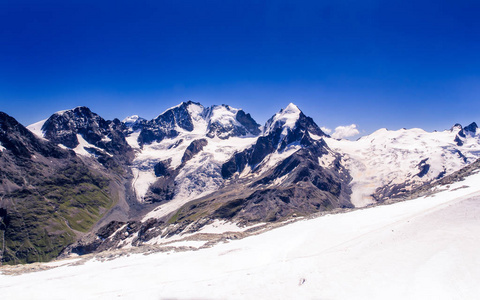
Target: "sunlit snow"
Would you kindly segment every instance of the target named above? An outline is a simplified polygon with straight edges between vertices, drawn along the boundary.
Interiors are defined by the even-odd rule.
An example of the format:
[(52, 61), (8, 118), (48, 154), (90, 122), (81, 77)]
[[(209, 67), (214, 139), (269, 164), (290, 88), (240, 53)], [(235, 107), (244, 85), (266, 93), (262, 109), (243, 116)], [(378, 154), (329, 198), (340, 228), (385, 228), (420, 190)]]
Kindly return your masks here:
[[(363, 137), (356, 141), (338, 140), (331, 138), (324, 138), (329, 147), (338, 152), (345, 155), (341, 161), (349, 170), (353, 178), (352, 185), (352, 203), (360, 207), (374, 202), (371, 196), (376, 189), (387, 184), (399, 184), (408, 180), (422, 182), (437, 178), (443, 172), (449, 174), (472, 162), (480, 156), (480, 145), (478, 136), (467, 137), (463, 146), (458, 146), (454, 141), (459, 129), (440, 132), (427, 132), (421, 129), (403, 129), (395, 131), (381, 129), (369, 135)], [(429, 166), (428, 172), (421, 178), (417, 175), (420, 171), (418, 165), (424, 158)]]
[(47, 119), (40, 121), (30, 125), (26, 127), (28, 129), (33, 133), (39, 138), (44, 139), (44, 134), (42, 130), (42, 127), (47, 120)]
[[(444, 192), (404, 202), (300, 221), (253, 236), (195, 251), (177, 252), (159, 252), (147, 255), (135, 254), (105, 261), (93, 259), (81, 264), (76, 260), (59, 264), (58, 268), (15, 276), (0, 274), (0, 289), (5, 299), (241, 299), (476, 299), (480, 293), (480, 257), (477, 252), (480, 247), (480, 186), (480, 174), (476, 173), (462, 182), (451, 184)], [(198, 247), (202, 241), (178, 242), (177, 246)]]
[(288, 129), (292, 130), (295, 126), (295, 124), (299, 118), (301, 112), (299, 108), (294, 104), (290, 103), (287, 107), (276, 114), (268, 123), (265, 127), (264, 132), (267, 135), (277, 128), (283, 127), (283, 135), (286, 135)]

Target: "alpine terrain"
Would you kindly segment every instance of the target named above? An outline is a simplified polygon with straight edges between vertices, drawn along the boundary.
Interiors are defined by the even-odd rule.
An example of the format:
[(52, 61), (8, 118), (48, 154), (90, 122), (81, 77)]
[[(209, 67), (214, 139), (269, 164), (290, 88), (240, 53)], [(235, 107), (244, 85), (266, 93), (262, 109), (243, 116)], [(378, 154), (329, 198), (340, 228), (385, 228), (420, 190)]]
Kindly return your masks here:
[[(293, 262), (333, 243), (335, 234), (349, 246), (354, 236), (342, 236), (341, 229), (351, 217), (351, 226), (358, 226), (358, 234), (364, 234), (383, 222), (387, 215), (401, 223), (404, 208), (409, 217), (419, 212), (416, 204), (397, 204), (383, 208), (377, 206), (442, 193), (439, 201), (415, 200), (430, 211), (456, 198), (443, 190), (456, 192), (453, 186), (465, 191), (475, 188), (474, 178), (463, 185), (458, 183), (477, 174), (480, 154), (480, 130), (475, 122), (465, 127), (456, 124), (446, 131), (428, 132), (421, 129), (380, 130), (354, 141), (333, 139), (292, 103), (275, 114), (263, 125), (258, 124), (248, 112), (225, 105), (205, 106), (189, 101), (170, 108), (150, 121), (135, 115), (124, 120), (106, 120), (86, 107), (57, 112), (47, 119), (25, 127), (5, 113), (0, 113), (0, 214), (1, 264), (42, 262), (79, 255), (120, 252), (181, 250), (207, 248), (220, 242), (257, 235), (280, 242), (278, 235), (285, 234), (285, 244), (274, 246), (284, 248), (284, 258), (272, 256), (272, 268), (277, 268), (277, 262), (285, 260)], [(316, 245), (301, 251), (296, 247), (316, 238), (325, 240), (325, 246)], [(353, 210), (358, 211), (293, 224), (291, 222)], [(239, 249), (248, 249), (257, 237), (248, 237)], [(225, 272), (235, 272), (239, 268), (229, 264)], [(378, 225), (368, 223), (367, 218), (378, 218)], [(194, 254), (177, 254), (174, 262), (184, 255), (189, 257)], [(410, 234), (409, 228), (403, 227), (401, 233)], [(237, 250), (223, 246), (225, 253)], [(317, 230), (301, 226), (323, 226)], [(385, 237), (374, 235), (371, 242)], [(257, 267), (254, 257), (250, 269)], [(309, 279), (299, 279), (302, 286)], [(203, 255), (218, 255), (210, 251)], [(242, 250), (245, 257), (251, 254)], [(224, 272), (215, 268), (212, 272)]]

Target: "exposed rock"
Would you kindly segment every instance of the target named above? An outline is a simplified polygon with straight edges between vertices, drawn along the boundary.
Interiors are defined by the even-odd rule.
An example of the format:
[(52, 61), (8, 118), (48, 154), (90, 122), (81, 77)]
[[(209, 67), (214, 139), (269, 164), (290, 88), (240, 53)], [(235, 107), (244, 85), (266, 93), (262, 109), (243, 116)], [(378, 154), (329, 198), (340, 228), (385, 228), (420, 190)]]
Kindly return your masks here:
[(472, 133), (475, 134), (478, 128), (477, 124), (474, 122), (472, 122), (472, 123), (465, 127), (464, 128), (463, 130), (466, 132)]
[(91, 111), (86, 107), (77, 107), (77, 108), (53, 114), (43, 125), (42, 129), (45, 138), (56, 144), (61, 144), (72, 149), (76, 148), (80, 144), (77, 135), (81, 136), (85, 141), (94, 146), (104, 150), (108, 153), (116, 155), (120, 159), (124, 161), (128, 161), (133, 158), (133, 151), (126, 141), (124, 133), (126, 129), (125, 125), (117, 119), (111, 121), (107, 121)]
[(154, 170), (155, 174), (157, 177), (164, 176), (166, 177), (172, 175), (172, 170), (170, 169), (170, 165), (171, 161), (170, 159), (166, 161), (161, 161), (157, 163), (154, 167)]
[(202, 151), (204, 147), (208, 144), (208, 141), (205, 139), (197, 139), (199, 140), (194, 140), (186, 149), (182, 158), (182, 163), (186, 163), (188, 161), (195, 155)]
[(239, 110), (236, 115), (236, 120), (246, 128), (251, 134), (256, 135), (260, 134), (260, 125), (253, 119), (249, 113), (245, 114), (244, 110)]

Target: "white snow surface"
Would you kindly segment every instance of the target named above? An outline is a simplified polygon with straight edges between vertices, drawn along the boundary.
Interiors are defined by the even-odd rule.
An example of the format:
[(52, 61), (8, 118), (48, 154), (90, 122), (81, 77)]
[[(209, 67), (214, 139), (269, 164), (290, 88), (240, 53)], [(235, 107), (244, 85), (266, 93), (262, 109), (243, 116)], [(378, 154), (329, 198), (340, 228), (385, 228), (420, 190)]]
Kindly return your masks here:
[(76, 147), (72, 149), (76, 154), (86, 156), (92, 156), (92, 154), (88, 152), (85, 148), (85, 147), (90, 148), (94, 148), (98, 150), (103, 152), (103, 150), (91, 144), (84, 139), (82, 135), (78, 134), (76, 135), (79, 143)]
[(0, 141), (0, 151), (3, 151), (7, 149), (2, 145), (2, 144)]
[[(432, 180), (438, 177), (440, 173), (445, 172), (449, 174), (476, 160), (480, 155), (480, 141), (479, 136), (467, 136), (464, 140), (464, 146), (457, 146), (454, 140), (460, 128), (440, 132), (427, 132), (421, 129), (403, 129), (395, 131), (381, 129), (356, 141), (338, 140), (331, 138), (324, 138), (330, 148), (344, 155), (342, 162), (349, 170), (352, 177), (352, 203), (359, 208), (374, 202), (371, 196), (377, 188), (389, 184), (399, 184), (406, 181), (413, 182), (423, 182)], [(426, 163), (430, 165), (428, 173), (421, 177), (417, 176), (420, 172), (418, 165), (423, 159), (427, 159)]]
[(218, 234), (228, 232), (241, 232), (245, 231), (254, 227), (260, 226), (266, 224), (264, 223), (260, 223), (250, 226), (241, 227), (234, 223), (222, 220), (215, 220), (215, 221), (201, 228), (197, 233), (209, 233)]
[(121, 122), (128, 124), (132, 124), (139, 120), (141, 118), (137, 115), (133, 115), (128, 117), (127, 117)]
[(47, 119), (40, 121), (27, 126), (26, 128), (28, 129), (38, 137), (42, 139), (44, 139), (44, 133), (41, 128), (47, 120)]
[[(207, 138), (208, 144), (204, 147), (202, 151), (189, 160), (177, 176), (175, 180), (177, 184), (175, 198), (160, 206), (145, 216), (144, 220), (154, 217), (159, 218), (173, 211), (181, 206), (191, 200), (208, 194), (216, 190), (223, 184), (224, 180), (221, 175), (221, 165), (227, 161), (235, 152), (241, 151), (253, 144), (256, 140), (256, 137), (233, 137), (223, 140), (216, 137), (211, 139)], [(171, 166), (176, 169), (181, 163), (181, 159), (187, 147), (193, 140), (205, 137), (203, 133), (198, 134), (195, 131), (191, 133), (184, 133), (174, 139), (164, 140), (160, 143), (144, 146), (144, 150), (135, 157), (133, 171), (138, 165), (145, 166), (149, 173), (139, 173), (139, 175), (134, 183), (134, 187), (137, 193), (137, 197), (141, 202), (147, 190), (139, 190), (138, 185), (146, 186), (152, 184), (155, 180), (153, 170), (154, 163), (162, 160), (171, 159)], [(176, 147), (169, 149), (169, 146), (174, 145), (183, 138), (183, 142)]]
[[(59, 263), (57, 268), (14, 276), (0, 274), (0, 290), (4, 299), (237, 299), (477, 299), (480, 292), (480, 256), (478, 252), (480, 248), (480, 174), (476, 173), (464, 181), (453, 184), (433, 196), (387, 205), (300, 221), (253, 236), (195, 251), (177, 252), (158, 252), (150, 255), (134, 254), (106, 261), (92, 259), (83, 264), (78, 264), (78, 258), (70, 263)], [(179, 245), (197, 246), (201, 243), (179, 241)]]
[(217, 122), (223, 125), (236, 124), (234, 125), (241, 126), (241, 124), (235, 119), (236, 115), (239, 110), (226, 105), (214, 105), (211, 110), (211, 114), (209, 117), (210, 122), (213, 122), (211, 123)]
[(301, 110), (294, 104), (290, 103), (287, 107), (276, 114), (265, 126), (264, 130), (264, 134), (267, 135), (277, 128), (282, 127), (284, 128), (282, 134), (286, 135), (288, 129), (292, 130), (295, 126), (295, 124), (299, 118)]

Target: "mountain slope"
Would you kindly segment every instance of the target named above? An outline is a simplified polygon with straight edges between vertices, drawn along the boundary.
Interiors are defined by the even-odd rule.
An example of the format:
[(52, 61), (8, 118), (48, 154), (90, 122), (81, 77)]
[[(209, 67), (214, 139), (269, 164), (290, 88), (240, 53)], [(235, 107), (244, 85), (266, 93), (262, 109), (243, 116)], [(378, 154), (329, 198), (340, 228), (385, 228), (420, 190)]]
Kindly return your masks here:
[[(211, 247), (205, 241), (187, 240), (174, 242), (162, 251), (142, 253), (112, 252), (82, 259), (78, 258), (37, 266), (38, 269), (49, 268), (54, 269), (21, 275), (22, 269), (1, 269), (5, 273), (0, 276), (0, 288), (4, 297), (50, 299), (53, 290), (58, 297), (76, 299), (98, 299), (118, 297), (127, 299), (150, 298), (222, 298), (234, 299), (257, 298), (386, 299), (476, 299), (480, 291), (480, 262), (478, 258), (480, 239), (478, 221), (480, 192), (477, 183), (480, 179), (478, 173), (463, 181), (455, 183), (433, 197), (420, 198), (399, 203), (300, 221), (239, 240), (234, 240), (234, 234), (225, 235), (226, 242)], [(173, 246), (182, 251), (172, 251)]]
[(117, 200), (118, 186), (112, 182), (110, 178), (103, 173), (91, 170), (73, 151), (64, 150), (52, 143), (38, 138), (13, 118), (0, 112), (0, 142), (2, 146), (0, 153), (0, 218), (0, 229), (3, 235), (2, 248), (6, 249), (2, 255), (1, 262), (9, 264), (52, 260), (68, 245), (74, 242), (79, 234), (88, 232), (92, 227)]

